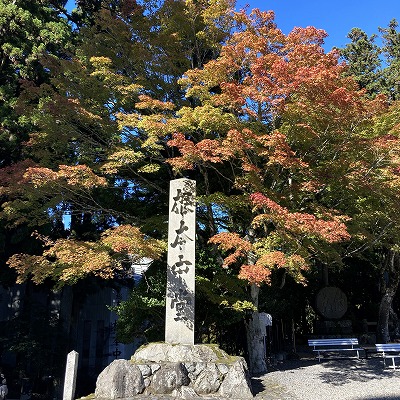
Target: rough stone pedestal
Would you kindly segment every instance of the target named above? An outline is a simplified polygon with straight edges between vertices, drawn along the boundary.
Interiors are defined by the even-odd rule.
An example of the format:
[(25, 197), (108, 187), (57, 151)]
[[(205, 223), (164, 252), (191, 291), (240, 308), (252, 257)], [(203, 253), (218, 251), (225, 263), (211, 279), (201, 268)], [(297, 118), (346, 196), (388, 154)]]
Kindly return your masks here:
[(144, 395), (169, 395), (183, 399), (200, 398), (206, 396), (215, 396), (238, 399), (248, 399), (252, 398), (250, 379), (246, 363), (242, 357), (230, 356), (215, 345), (175, 345), (163, 343), (151, 343), (138, 349), (131, 360), (116, 360), (103, 370), (97, 380), (95, 395), (97, 399), (118, 399)]

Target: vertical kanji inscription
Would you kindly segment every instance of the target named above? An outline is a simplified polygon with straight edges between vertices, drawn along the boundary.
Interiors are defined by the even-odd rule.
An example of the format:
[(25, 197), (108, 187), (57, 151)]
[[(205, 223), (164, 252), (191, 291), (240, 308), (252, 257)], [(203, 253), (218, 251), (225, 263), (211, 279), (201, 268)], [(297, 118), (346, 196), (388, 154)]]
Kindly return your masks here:
[(168, 233), (167, 282), (166, 305), (166, 323), (165, 342), (175, 344), (194, 344), (194, 298), (195, 276), (195, 211), (196, 207), (195, 198), (195, 181), (187, 179), (178, 179), (170, 182), (169, 219)]

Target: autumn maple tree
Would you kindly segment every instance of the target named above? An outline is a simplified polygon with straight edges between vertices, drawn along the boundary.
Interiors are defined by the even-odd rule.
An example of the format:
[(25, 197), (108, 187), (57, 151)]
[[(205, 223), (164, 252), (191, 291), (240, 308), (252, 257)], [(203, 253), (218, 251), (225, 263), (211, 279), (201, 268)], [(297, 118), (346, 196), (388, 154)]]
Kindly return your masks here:
[[(232, 1), (164, 1), (156, 7), (128, 2), (115, 2), (115, 7), (82, 8), (81, 38), (67, 58), (43, 52), (40, 59), (50, 77), (46, 82), (22, 81), (23, 91), (15, 107), (33, 125), (18, 162), (4, 167), (0, 179), (3, 195), (7, 197), (2, 209), (2, 219), (10, 226), (30, 225), (38, 230), (34, 235), (43, 246), (40, 252), (15, 254), (8, 260), (21, 280), (32, 278), (36, 283), (52, 279), (64, 284), (89, 276), (111, 277), (128, 268), (134, 257), (161, 258), (166, 230), (168, 181), (180, 175), (196, 179), (198, 190), (198, 248), (203, 268), (198, 279), (201, 294), (214, 304), (246, 314), (251, 372), (262, 372), (266, 369), (258, 317), (258, 297), (262, 286), (278, 278), (306, 285), (308, 269), (338, 264), (375, 241), (381, 242), (389, 222), (391, 236), (385, 236), (391, 244), (396, 243), (398, 159), (398, 104), (389, 105), (386, 96), (374, 93), (369, 77), (366, 82), (353, 78), (352, 69), (342, 63), (338, 51), (325, 52), (322, 46), (327, 33), (314, 27), (296, 28), (286, 36), (276, 25), (273, 12), (234, 12)], [(47, 223), (59, 228), (67, 214), (71, 216), (71, 230), (40, 231)], [(248, 283), (248, 301), (230, 294)], [(145, 309), (151, 302), (160, 306), (159, 298), (138, 302), (137, 291), (132, 300)], [(374, 50), (370, 40), (359, 33), (365, 46)], [(225, 268), (229, 279), (220, 279)], [(223, 269), (214, 270), (217, 259)], [(381, 210), (382, 201), (391, 211)]]
[[(296, 28), (286, 36), (275, 26), (273, 13), (254, 10), (249, 17), (244, 13), (235, 14), (238, 27), (223, 47), (220, 56), (206, 64), (204, 68), (187, 71), (181, 81), (186, 89), (186, 95), (196, 106), (185, 106), (177, 111), (178, 117), (168, 121), (162, 131), (173, 136), (168, 145), (179, 150), (180, 155), (167, 161), (178, 171), (196, 169), (207, 184), (204, 201), (215, 204), (233, 218), (235, 214), (235, 205), (228, 200), (230, 196), (235, 198), (237, 207), (244, 203), (253, 209), (253, 213), (224, 227), (228, 232), (217, 233), (209, 241), (225, 251), (232, 251), (223, 264), (243, 263), (238, 276), (251, 282), (253, 302), (257, 306), (258, 286), (270, 280), (271, 271), (280, 267), (300, 282), (304, 282), (303, 271), (310, 267), (316, 258), (327, 264), (337, 255), (333, 244), (351, 239), (345, 224), (350, 218), (342, 214), (336, 197), (332, 200), (330, 191), (335, 185), (344, 191), (350, 189), (335, 183), (340, 175), (350, 178), (356, 163), (367, 165), (368, 159), (358, 155), (357, 150), (366, 146), (365, 130), (371, 125), (371, 118), (385, 109), (384, 99), (368, 100), (352, 78), (343, 75), (344, 67), (338, 61), (338, 52), (325, 53), (322, 47), (325, 32), (310, 27), (304, 29)], [(249, 341), (255, 348), (249, 350), (252, 370), (260, 372), (265, 369), (257, 343), (261, 343), (261, 338), (257, 338), (258, 314), (254, 314), (249, 327)]]
[[(390, 106), (385, 95), (370, 96), (348, 72), (348, 67), (340, 62), (336, 50), (326, 54), (321, 47), (325, 33), (314, 28), (295, 28), (287, 37), (279, 31), (273, 21), (273, 14), (255, 11), (249, 17), (243, 13), (235, 14), (239, 27), (222, 49), (220, 56), (200, 69), (187, 71), (181, 81), (185, 87), (187, 97), (193, 100), (194, 107), (183, 107), (178, 112), (178, 118), (169, 122), (164, 130), (172, 135), (169, 145), (179, 149), (181, 155), (167, 161), (179, 171), (195, 169), (204, 177), (209, 195), (203, 198), (205, 202), (212, 203), (228, 215), (229, 224), (220, 227), (227, 230), (212, 237), (209, 243), (218, 244), (221, 250), (231, 251), (223, 265), (242, 265), (238, 276), (252, 283), (253, 303), (257, 305), (258, 285), (269, 282), (273, 271), (279, 267), (299, 282), (304, 281), (303, 273), (307, 268), (317, 265), (337, 265), (358, 252), (384, 243), (384, 238), (394, 245), (396, 241), (398, 207), (392, 201), (397, 198), (396, 176), (398, 148), (396, 104)], [(262, 351), (249, 348), (252, 370), (263, 371), (263, 360), (251, 359)], [(249, 343), (261, 343), (256, 337), (258, 322), (253, 314), (254, 331), (249, 323)], [(246, 203), (253, 208), (253, 216), (236, 213)], [(385, 309), (395, 293), (390, 288), (382, 304)]]

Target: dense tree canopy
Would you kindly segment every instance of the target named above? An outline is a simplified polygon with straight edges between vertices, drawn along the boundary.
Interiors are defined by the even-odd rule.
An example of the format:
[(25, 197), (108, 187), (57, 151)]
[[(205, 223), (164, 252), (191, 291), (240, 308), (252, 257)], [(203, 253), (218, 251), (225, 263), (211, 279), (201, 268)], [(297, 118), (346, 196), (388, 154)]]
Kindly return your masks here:
[[(286, 36), (276, 25), (273, 12), (235, 12), (232, 0), (138, 2), (128, 0), (107, 2), (78, 2), (78, 9), (68, 15), (62, 1), (0, 2), (1, 50), (0, 105), (0, 180), (2, 201), (1, 222), (4, 232), (23, 232), (24, 239), (33, 232), (23, 248), (4, 251), (4, 258), (17, 274), (19, 283), (31, 278), (35, 283), (55, 282), (60, 286), (93, 276), (108, 278), (123, 275), (135, 260), (145, 257), (164, 260), (169, 180), (182, 175), (197, 180), (198, 194), (197, 216), (198, 283), (200, 300), (218, 307), (211, 313), (199, 313), (203, 330), (215, 324), (222, 333), (221, 314), (234, 322), (257, 311), (259, 291), (263, 284), (271, 285), (276, 278), (305, 284), (319, 266), (343, 266), (363, 251), (396, 255), (399, 238), (399, 117), (398, 88), (399, 37), (396, 20), (380, 30), (384, 42), (381, 48), (359, 28), (351, 30), (347, 48), (325, 52), (322, 46), (327, 33), (314, 27), (296, 28)], [(153, 295), (146, 295), (147, 285), (139, 286), (120, 310), (123, 322), (133, 306), (143, 311), (155, 325), (146, 328), (152, 338), (162, 304), (163, 285), (158, 274), (164, 263), (156, 263), (152, 273)], [(125, 336), (137, 333), (140, 320), (124, 324)], [(380, 55), (386, 56), (383, 68)]]

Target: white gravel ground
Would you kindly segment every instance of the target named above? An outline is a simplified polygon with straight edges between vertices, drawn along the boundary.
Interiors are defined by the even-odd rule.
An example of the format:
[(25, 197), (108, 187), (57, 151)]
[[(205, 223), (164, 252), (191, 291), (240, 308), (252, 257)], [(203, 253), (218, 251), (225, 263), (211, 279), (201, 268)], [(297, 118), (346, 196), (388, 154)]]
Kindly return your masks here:
[(320, 363), (314, 360), (299, 360), (285, 361), (277, 366), (268, 373), (257, 378), (253, 378), (253, 386), (257, 400), (343, 400), (380, 400), (387, 399), (391, 400), (400, 399), (400, 368), (395, 370), (383, 367), (382, 358), (373, 357), (369, 359), (339, 359), (325, 360)]
[[(375, 356), (368, 359), (329, 358), (319, 362), (308, 355), (297, 360), (286, 360), (270, 368), (269, 372), (261, 376), (252, 378), (253, 391), (255, 396), (254, 400), (400, 400), (400, 367), (395, 370), (383, 367), (382, 357)], [(193, 399), (183, 399), (165, 395), (155, 395), (145, 396), (139, 395), (137, 400), (191, 400)], [(192, 400), (237, 400), (234, 396), (228, 399), (215, 396), (197, 397)]]

